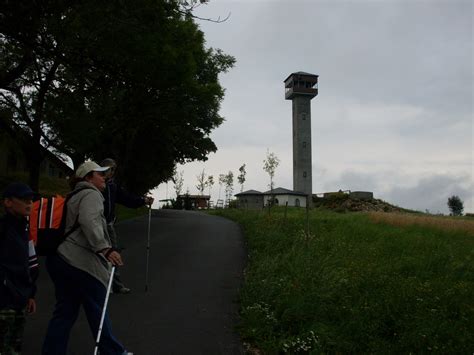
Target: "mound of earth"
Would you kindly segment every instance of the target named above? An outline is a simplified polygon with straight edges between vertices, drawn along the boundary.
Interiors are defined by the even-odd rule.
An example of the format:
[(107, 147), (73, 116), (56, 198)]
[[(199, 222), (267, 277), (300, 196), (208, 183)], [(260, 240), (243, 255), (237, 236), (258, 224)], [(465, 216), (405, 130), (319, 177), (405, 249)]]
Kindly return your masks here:
[(323, 198), (313, 197), (313, 203), (314, 207), (322, 207), (339, 212), (410, 212), (412, 213), (416, 211), (408, 210), (388, 203), (379, 199), (360, 199), (350, 198), (348, 194), (341, 193), (333, 195), (328, 198)]

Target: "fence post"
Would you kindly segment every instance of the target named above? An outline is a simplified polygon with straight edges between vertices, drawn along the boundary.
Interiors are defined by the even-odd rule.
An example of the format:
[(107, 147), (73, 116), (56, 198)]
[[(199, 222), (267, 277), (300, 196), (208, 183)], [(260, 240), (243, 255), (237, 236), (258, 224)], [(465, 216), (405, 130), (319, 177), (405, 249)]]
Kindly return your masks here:
[(309, 212), (308, 195), (306, 198), (306, 240), (310, 239), (309, 238)]

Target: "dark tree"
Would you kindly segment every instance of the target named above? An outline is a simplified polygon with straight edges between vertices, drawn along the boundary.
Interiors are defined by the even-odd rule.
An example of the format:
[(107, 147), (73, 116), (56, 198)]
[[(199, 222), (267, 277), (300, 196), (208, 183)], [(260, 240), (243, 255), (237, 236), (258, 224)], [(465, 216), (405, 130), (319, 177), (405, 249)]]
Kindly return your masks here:
[[(59, 66), (60, 56), (58, 49), (58, 43), (53, 40), (46, 30), (48, 21), (54, 17), (53, 12), (61, 13), (64, 9), (62, 3), (58, 0), (56, 10), (52, 11), (47, 2), (31, 1), (23, 1), (3, 1), (0, 16), (0, 49), (1, 53), (0, 66), (0, 104), (3, 113), (0, 118), (2, 127), (17, 140), (26, 157), (30, 173), (29, 183), (34, 189), (38, 189), (39, 168), (42, 158), (42, 151), (38, 148), (44, 132), (44, 117), (47, 94), (52, 85)], [(19, 130), (25, 131), (31, 138), (23, 140), (24, 134), (19, 133)]]
[(458, 195), (454, 195), (450, 197), (449, 196), (447, 204), (451, 213), (451, 215), (456, 216), (461, 216), (463, 212), (464, 209), (463, 202)]
[[(235, 59), (217, 50), (205, 48), (204, 36), (189, 11), (183, 11), (182, 2), (166, 0), (129, 0), (119, 2), (99, 1), (57, 1), (44, 1), (34, 9), (35, 1), (17, 2), (24, 11), (20, 11), (11, 3), (11, 9), (0, 17), (2, 51), (10, 60), (1, 63), (1, 106), (13, 111), (13, 118), (4, 124), (25, 128), (33, 137), (27, 156), (30, 160), (30, 184), (36, 188), (39, 174), (40, 150), (32, 148), (41, 143), (70, 156), (76, 165), (85, 158), (100, 160), (106, 157), (114, 157), (119, 163), (119, 175), (124, 185), (138, 192), (145, 191), (169, 179), (176, 164), (196, 160), (206, 160), (209, 153), (217, 149), (208, 134), (224, 121), (218, 112), (224, 93), (217, 76), (232, 67)], [(25, 11), (31, 15), (23, 37), (16, 36)]]

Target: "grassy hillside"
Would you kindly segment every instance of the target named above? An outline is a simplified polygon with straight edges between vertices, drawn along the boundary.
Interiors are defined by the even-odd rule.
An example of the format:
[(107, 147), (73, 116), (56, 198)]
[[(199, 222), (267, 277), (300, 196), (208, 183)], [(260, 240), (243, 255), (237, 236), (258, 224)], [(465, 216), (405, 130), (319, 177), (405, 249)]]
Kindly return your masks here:
[(273, 209), (272, 213), (232, 210), (218, 210), (214, 213), (230, 218), (241, 224), (248, 244), (249, 261), (241, 294), (241, 317), (240, 334), (252, 349), (258, 349), (266, 354), (289, 353), (456, 353), (474, 353), (474, 221), (466, 229), (457, 227), (441, 228), (435, 224), (424, 225), (420, 222), (394, 223), (370, 214), (356, 213), (339, 214), (325, 210), (312, 210), (307, 221), (304, 209), (290, 209), (286, 218), (282, 209)]
[[(70, 191), (68, 184), (66, 179), (54, 178), (49, 177), (45, 176), (41, 176), (39, 183), (39, 193), (43, 196), (53, 196), (57, 194), (64, 195)], [(8, 176), (0, 176), (0, 191), (3, 192), (4, 188), (11, 182), (22, 182), (27, 183), (29, 177), (24, 173), (18, 173)]]

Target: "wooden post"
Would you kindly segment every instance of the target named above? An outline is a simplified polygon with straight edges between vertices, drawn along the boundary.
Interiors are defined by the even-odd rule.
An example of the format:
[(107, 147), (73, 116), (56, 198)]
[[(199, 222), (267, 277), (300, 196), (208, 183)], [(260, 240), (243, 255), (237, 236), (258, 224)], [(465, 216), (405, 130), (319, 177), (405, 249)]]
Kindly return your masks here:
[(310, 239), (309, 238), (309, 211), (308, 196), (306, 199), (306, 240)]

